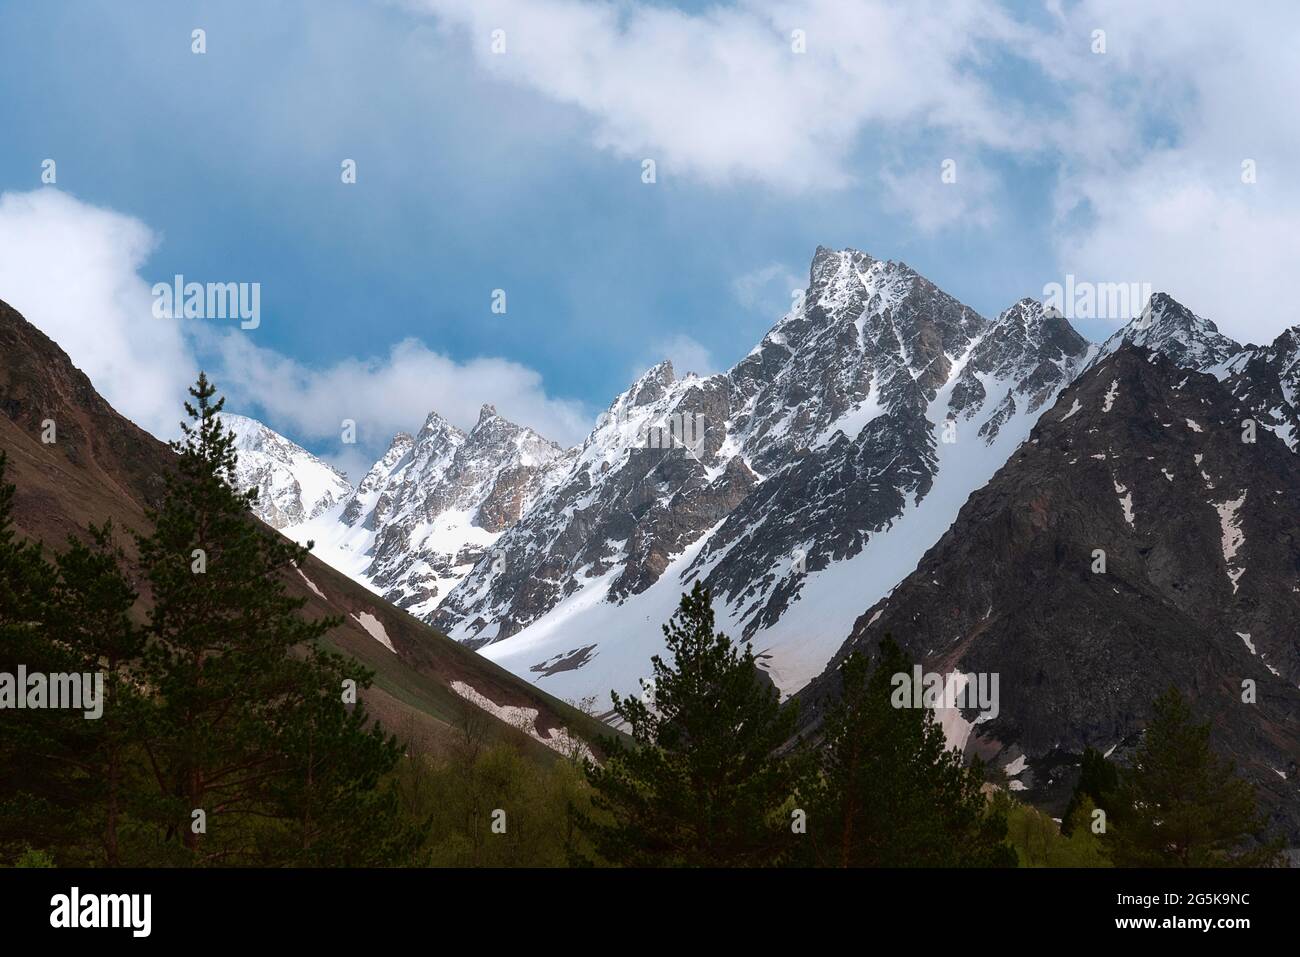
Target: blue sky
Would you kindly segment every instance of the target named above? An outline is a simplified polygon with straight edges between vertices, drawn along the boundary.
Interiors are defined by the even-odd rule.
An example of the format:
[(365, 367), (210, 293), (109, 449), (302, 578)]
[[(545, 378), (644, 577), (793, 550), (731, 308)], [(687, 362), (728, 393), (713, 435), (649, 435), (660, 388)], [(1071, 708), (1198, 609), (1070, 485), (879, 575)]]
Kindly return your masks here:
[[(430, 408), (467, 427), (480, 401), (570, 443), (637, 372), (667, 355), (701, 373), (729, 367), (783, 314), (817, 244), (854, 247), (907, 263), (986, 316), (1070, 273), (1096, 281), (1145, 281), (1166, 289), (1240, 338), (1265, 339), (1300, 319), (1274, 306), (1297, 208), (1295, 132), (1272, 121), (1297, 86), (1295, 68), (1259, 54), (1296, 33), (1297, 14), (1285, 4), (1226, 22), (1212, 4), (1179, 4), (1176, 26), (1115, 2), (1010, 4), (957, 0), (932, 5), (786, 0), (729, 4), (487, 0), (133, 3), (74, 1), (0, 6), (0, 252), (13, 248), (0, 292), (55, 337), (121, 407), (161, 434), (172, 392), (200, 363), (215, 371), (236, 405), (355, 473), (399, 427), (416, 429)], [(162, 330), (139, 317), (139, 288), (178, 273), (200, 281), (260, 282), (263, 319), (256, 331)], [(359, 449), (338, 446), (336, 421), (351, 409), (362, 435)], [(1259, 181), (1244, 189), (1237, 166), (1246, 156), (1259, 161)], [(1119, 323), (1111, 316), (1076, 324), (1097, 338)], [(57, 160), (57, 184), (41, 189), (41, 161)], [(492, 290), (506, 290), (507, 314), (490, 312)], [(357, 161), (357, 183), (340, 182), (342, 160)], [(206, 30), (207, 53), (191, 52), (192, 29)], [(943, 160), (956, 161), (957, 183), (940, 182)], [(656, 160), (657, 183), (641, 182), (644, 158)], [(505, 54), (490, 52), (492, 30), (505, 29)], [(77, 295), (63, 291), (69, 276), (91, 276)], [(805, 31), (807, 53), (790, 49), (794, 29)], [(51, 257), (63, 257), (61, 274), (41, 279)], [(1090, 49), (1105, 28), (1106, 52)]]

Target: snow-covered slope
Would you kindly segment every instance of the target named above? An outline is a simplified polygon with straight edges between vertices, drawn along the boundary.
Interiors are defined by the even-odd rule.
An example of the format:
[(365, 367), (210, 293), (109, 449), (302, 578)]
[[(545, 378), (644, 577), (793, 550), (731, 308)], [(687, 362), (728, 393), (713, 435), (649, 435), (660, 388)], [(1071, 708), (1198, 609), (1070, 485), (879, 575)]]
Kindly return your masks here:
[(258, 494), (255, 513), (273, 527), (284, 528), (307, 521), (327, 511), (350, 496), (354, 489), (342, 474), (301, 447), (257, 421), (241, 415), (221, 413), (222, 423), (234, 433), (237, 456), (236, 483), (240, 489), (257, 488)]
[(299, 541), (315, 540), (315, 554), (419, 618), (427, 618), (450, 589), (485, 555), (504, 529), (514, 523), (533, 502), (561, 449), (531, 430), (508, 422), (485, 404), (473, 429), (466, 434), (432, 412), (416, 437), (400, 432), (350, 496), (310, 522), (285, 530)]
[(1251, 409), (1257, 422), (1280, 437), (1293, 452), (1300, 451), (1300, 324), (1281, 333), (1270, 346), (1251, 349), (1247, 355), (1233, 363), (1234, 367), (1226, 382), (1234, 396)]
[(912, 570), (925, 550), (948, 528), (964, 500), (1005, 461), (1049, 402), (1089, 356), (1086, 344), (1065, 321), (1024, 299), (991, 323), (900, 263), (880, 261), (856, 250), (817, 250), (804, 302), (781, 320), (746, 358), (725, 374), (677, 379), (667, 363), (651, 370), (613, 403), (585, 442), (563, 459), (556, 478), (531, 511), (496, 544), (501, 561), (481, 561), (440, 607), (434, 622), (517, 673), (566, 698), (634, 689), (663, 643), (660, 628), (691, 581), (702, 576), (714, 592), (721, 627), (752, 639), (776, 683), (788, 693), (819, 672), (846, 636), (858, 614)]

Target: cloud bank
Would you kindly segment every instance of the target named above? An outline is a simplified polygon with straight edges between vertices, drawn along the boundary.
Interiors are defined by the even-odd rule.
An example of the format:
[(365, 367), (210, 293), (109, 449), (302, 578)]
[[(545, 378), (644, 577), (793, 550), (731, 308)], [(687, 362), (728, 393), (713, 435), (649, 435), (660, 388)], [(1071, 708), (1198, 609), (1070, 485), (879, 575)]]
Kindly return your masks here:
[[(660, 4), (598, 0), (408, 0), (407, 7), (436, 18), (449, 42), (468, 44), (485, 74), (583, 111), (591, 124), (591, 145), (627, 160), (656, 159), (660, 179), (686, 178), (712, 186), (754, 186), (786, 193), (872, 188), (924, 238), (949, 229), (988, 231), (1023, 184), (1026, 167), (1046, 167), (1052, 182), (1049, 210), (1025, 228), (1046, 229), (1061, 272), (1096, 281), (1142, 281), (1169, 292), (1240, 340), (1265, 341), (1298, 320), (1290, 278), (1300, 264), (1293, 236), (1300, 217), (1300, 180), (1289, 168), (1300, 151), (1300, 125), (1283, 121), (1300, 97), (1300, 60), (1278, 54), (1300, 43), (1300, 14), (1289, 0), (1269, 0), (1238, 16), (1214, 0), (1191, 0), (1174, 6), (1115, 0), (1047, 1), (1040, 7), (976, 0), (919, 3), (893, 0), (744, 0), (689, 13)], [(945, 158), (956, 162), (954, 183), (939, 178)], [(1258, 170), (1252, 183), (1241, 179), (1247, 160)]]
[(472, 47), (485, 70), (585, 111), (592, 118), (594, 145), (630, 159), (656, 158), (660, 177), (686, 175), (717, 184), (739, 179), (792, 190), (840, 188), (859, 180), (850, 156), (866, 126), (893, 127), (920, 119), (971, 144), (1011, 149), (1034, 147), (1021, 133), (1014, 104), (1002, 103), (976, 66), (989, 45), (1011, 43), (1025, 32), (999, 10), (974, 0), (940, 0), (922, 5), (835, 0), (748, 0), (690, 15), (663, 5), (578, 0), (413, 0), (408, 6), (434, 15)]
[[(462, 428), (473, 427), (481, 404), (493, 403), (500, 413), (566, 445), (580, 440), (589, 429), (590, 416), (580, 403), (549, 397), (539, 372), (504, 358), (477, 358), (459, 362), (411, 338), (393, 345), (386, 355), (365, 359), (346, 359), (321, 368), (310, 367), (257, 343), (254, 334), (207, 324), (204, 320), (180, 321), (153, 317), (151, 285), (141, 273), (159, 237), (139, 219), (89, 204), (56, 189), (0, 194), (0, 296), (61, 346), (115, 408), (160, 438), (176, 437), (186, 391), (203, 365), (228, 399), (228, 409), (258, 416), (293, 440), (322, 450), (356, 480), (396, 431), (414, 431), (432, 409)], [(356, 422), (357, 446), (340, 445), (342, 420)]]

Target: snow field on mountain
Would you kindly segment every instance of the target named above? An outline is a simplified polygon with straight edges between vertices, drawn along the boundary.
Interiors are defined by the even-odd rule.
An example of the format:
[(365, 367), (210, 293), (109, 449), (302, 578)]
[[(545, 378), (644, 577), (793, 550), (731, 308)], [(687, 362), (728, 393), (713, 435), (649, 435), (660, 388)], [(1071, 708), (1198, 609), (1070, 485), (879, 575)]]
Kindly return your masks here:
[[(949, 380), (930, 404), (928, 412), (939, 469), (931, 489), (919, 502), (913, 501), (884, 528), (872, 533), (864, 549), (853, 557), (807, 575), (798, 598), (774, 625), (757, 633), (752, 644), (775, 683), (785, 696), (798, 690), (821, 671), (846, 638), (857, 618), (911, 572), (929, 547), (950, 526), (971, 492), (986, 483), (1024, 439), (1051, 401), (1029, 414), (1026, 397), (1019, 394), (1016, 413), (1005, 423), (992, 443), (985, 443), (976, 430), (1002, 402), (1013, 383), (980, 374), (987, 397), (976, 412), (958, 422), (955, 443), (941, 441), (950, 396), (967, 356), (955, 361)], [(480, 649), (485, 656), (558, 696), (577, 699), (589, 694), (598, 694), (604, 706), (610, 687), (625, 695), (639, 690), (636, 678), (650, 675), (649, 656), (664, 651), (661, 629), (690, 585), (679, 578), (717, 527), (701, 535), (648, 590), (614, 605), (603, 600), (615, 571), (593, 581), (516, 634)], [(533, 666), (588, 642), (599, 642), (593, 659), (581, 668), (541, 677), (529, 671)], [(715, 605), (719, 628), (739, 638), (743, 624), (741, 608)], [(725, 553), (698, 571), (702, 578)]]

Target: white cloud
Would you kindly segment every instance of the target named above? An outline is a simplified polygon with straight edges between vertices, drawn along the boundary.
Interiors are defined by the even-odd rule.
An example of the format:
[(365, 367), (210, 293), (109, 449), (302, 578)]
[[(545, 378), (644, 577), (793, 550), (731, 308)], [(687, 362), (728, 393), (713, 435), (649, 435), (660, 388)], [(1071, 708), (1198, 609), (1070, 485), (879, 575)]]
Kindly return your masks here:
[(395, 343), (386, 356), (363, 359), (348, 358), (323, 368), (313, 368), (253, 343), (249, 337), (230, 331), (212, 341), (221, 359), (218, 384), (232, 395), (232, 401), (259, 406), (269, 420), (300, 441), (339, 442), (343, 420), (356, 422), (358, 443), (371, 448), (385, 445), (395, 432), (416, 430), (429, 411), (437, 411), (456, 426), (468, 429), (476, 422), (481, 405), (491, 402), (505, 418), (530, 426), (547, 437), (566, 445), (580, 440), (590, 430), (591, 418), (580, 404), (547, 396), (539, 373), (513, 361), (497, 358), (476, 358), (461, 363), (432, 350), (414, 338)]
[[(918, 124), (943, 130), (964, 143), (1018, 150), (1036, 148), (1017, 117), (1015, 104), (1000, 100), (977, 72), (993, 43), (1012, 43), (1028, 34), (995, 6), (979, 0), (947, 0), (925, 4), (862, 0), (747, 0), (690, 14), (659, 5), (606, 3), (599, 0), (410, 0), (409, 6), (435, 13), (461, 41), (471, 44), (485, 70), (583, 110), (593, 119), (595, 145), (631, 159), (655, 158), (660, 179), (689, 174), (710, 183), (754, 181), (790, 190), (841, 187), (856, 181), (849, 157), (868, 124), (896, 139)], [(804, 31), (806, 53), (792, 52), (794, 30)], [(492, 53), (493, 32), (504, 31), (505, 53)]]
[(958, 225), (966, 228), (988, 228), (996, 218), (994, 199), (996, 179), (980, 162), (963, 158), (934, 156), (930, 164), (922, 166), (896, 164), (881, 171), (886, 205), (907, 215), (921, 233), (929, 234)]
[[(1046, 69), (1073, 92), (1065, 120), (1051, 132), (1063, 160), (1053, 236), (1062, 272), (1095, 280), (1149, 282), (1213, 321), (1234, 339), (1266, 342), (1300, 319), (1292, 281), (1300, 270), (1300, 248), (1294, 239), (1300, 216), (1300, 181), (1293, 164), (1300, 152), (1300, 127), (1278, 118), (1290, 116), (1300, 95), (1300, 64), (1276, 52), (1300, 44), (1300, 18), (1293, 3), (1265, 3), (1246, 16), (1226, 16), (1218, 3), (1185, 3), (1172, 15), (1166, 7), (1108, 0), (1091, 0), (1058, 14), (1058, 32), (1035, 48)], [(1098, 56), (1081, 39), (1096, 29), (1106, 30), (1107, 52)], [(1242, 162), (1255, 160), (1259, 182), (1242, 182)]]
[(747, 309), (762, 311), (766, 316), (777, 315), (793, 306), (795, 291), (804, 289), (807, 283), (784, 265), (777, 263), (772, 263), (736, 277), (732, 282), (733, 294), (739, 303)]
[[(902, 3), (885, 0), (742, 0), (689, 14), (661, 4), (591, 0), (408, 0), (407, 6), (436, 15), (450, 41), (470, 45), (485, 72), (581, 110), (591, 121), (595, 146), (631, 160), (656, 158), (661, 182), (685, 175), (713, 185), (750, 182), (789, 191), (880, 185), (883, 204), (907, 215), (923, 234), (961, 225), (992, 226), (1005, 199), (1020, 188), (1021, 161), (1054, 165), (1053, 207), (1033, 229), (1049, 228), (1061, 274), (1150, 281), (1207, 315), (1236, 337), (1263, 341), (1300, 317), (1277, 308), (1294, 300), (1290, 277), (1298, 271), (1294, 224), (1300, 219), (1300, 178), (1290, 169), (1300, 150), (1300, 127), (1286, 121), (1300, 95), (1300, 60), (1277, 53), (1300, 44), (1300, 19), (1292, 0), (1264, 0), (1247, 15), (1227, 16), (1218, 1), (1191, 0), (1176, 7), (1119, 0), (1048, 1), (1039, 15), (990, 0)], [(930, 155), (958, 160), (958, 184), (941, 184)], [(1241, 184), (1240, 163), (1249, 158), (1259, 163), (1259, 183)], [(789, 35), (804, 30), (808, 53), (792, 53)], [(505, 30), (506, 53), (491, 53), (492, 31)], [(861, 167), (862, 157), (885, 152), (881, 170)], [(1105, 30), (1105, 53), (1092, 52), (1095, 30)], [(1025, 67), (1012, 80), (988, 65)]]
[[(369, 466), (360, 464), (368, 451), (378, 453), (396, 431), (417, 429), (429, 411), (435, 410), (460, 427), (472, 427), (483, 403), (493, 403), (501, 414), (566, 444), (586, 435), (591, 418), (579, 403), (549, 397), (539, 372), (503, 358), (477, 358), (461, 362), (434, 351), (413, 338), (397, 343), (384, 358), (347, 359), (317, 370), (256, 344), (248, 334), (195, 321), (188, 324), (153, 317), (151, 285), (139, 274), (158, 242), (154, 233), (138, 219), (91, 205), (53, 188), (33, 192), (0, 194), (0, 296), (60, 345), (115, 408), (162, 439), (176, 436), (187, 388), (198, 374), (200, 354), (217, 358), (208, 370), (233, 410), (258, 415), (296, 442), (324, 444), (336, 449), (325, 456), (351, 473)], [(342, 419), (357, 421), (358, 447), (339, 443)]]
[(156, 246), (154, 233), (138, 219), (84, 203), (54, 188), (31, 192), (0, 194), (0, 297), (53, 339), (120, 412), (160, 438), (177, 435), (183, 400), (197, 370), (178, 322), (153, 317), (150, 285), (137, 273)]
[(1064, 271), (1096, 281), (1149, 283), (1153, 289), (1166, 291), (1239, 341), (1270, 342), (1284, 327), (1300, 321), (1293, 289), (1294, 277), (1300, 273), (1300, 258), (1296, 246), (1296, 223), (1300, 213), (1300, 197), (1266, 186), (1231, 185), (1231, 170), (1224, 176), (1199, 168), (1179, 152), (1146, 159), (1127, 172), (1109, 177), (1104, 184), (1086, 180), (1082, 187), (1096, 220), (1079, 233), (1063, 232), (1057, 243)]

